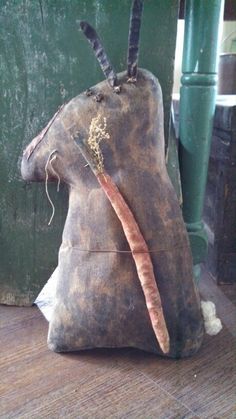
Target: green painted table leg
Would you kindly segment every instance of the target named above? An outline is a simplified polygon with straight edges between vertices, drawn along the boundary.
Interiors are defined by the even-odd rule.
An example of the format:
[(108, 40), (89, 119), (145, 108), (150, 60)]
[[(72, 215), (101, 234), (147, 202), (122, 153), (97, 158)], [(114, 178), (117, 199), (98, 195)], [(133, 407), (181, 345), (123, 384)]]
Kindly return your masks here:
[(184, 50), (182, 69), (183, 75), (181, 80), (182, 84), (180, 95), (180, 166), (183, 195), (183, 214), (189, 235), (193, 256), (194, 266), (200, 263), (205, 259), (207, 252), (207, 237), (201, 221), (207, 173), (212, 131), (212, 126), (214, 114), (217, 76), (216, 71), (219, 25), (223, 7), (223, 0), (186, 0)]

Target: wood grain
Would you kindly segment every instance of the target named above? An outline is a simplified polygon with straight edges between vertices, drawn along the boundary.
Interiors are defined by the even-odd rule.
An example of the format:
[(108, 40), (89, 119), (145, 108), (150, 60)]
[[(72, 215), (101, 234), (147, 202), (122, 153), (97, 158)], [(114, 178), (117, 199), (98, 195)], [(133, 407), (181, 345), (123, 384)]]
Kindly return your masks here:
[[(5, 418), (88, 418), (98, 419), (113, 418), (192, 418), (218, 418), (231, 419), (235, 418), (235, 341), (229, 327), (224, 327), (221, 333), (214, 337), (206, 337), (199, 353), (191, 358), (177, 361), (164, 359), (141, 351), (129, 349), (117, 350), (103, 350), (83, 351), (79, 353), (59, 355), (47, 350), (46, 341), (48, 324), (36, 307), (21, 308), (0, 306), (0, 332), (1, 346), (0, 369), (0, 417)], [(205, 274), (200, 290), (204, 298), (210, 296), (217, 305), (217, 311), (223, 313), (222, 322), (226, 318), (228, 326), (232, 322), (235, 308), (234, 295), (235, 288), (231, 286), (218, 288), (211, 282), (211, 278)], [(225, 298), (232, 301), (225, 305)], [(219, 298), (220, 293), (224, 293), (224, 298)]]

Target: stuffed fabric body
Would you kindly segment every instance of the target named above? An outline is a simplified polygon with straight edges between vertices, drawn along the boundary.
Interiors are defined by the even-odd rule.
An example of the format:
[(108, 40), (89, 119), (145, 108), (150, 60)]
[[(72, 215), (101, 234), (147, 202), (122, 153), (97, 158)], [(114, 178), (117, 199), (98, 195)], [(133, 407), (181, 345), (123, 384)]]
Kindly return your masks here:
[[(198, 350), (202, 342), (203, 325), (198, 294), (193, 281), (192, 260), (188, 239), (180, 208), (173, 188), (168, 177), (165, 165), (164, 148), (162, 94), (158, 80), (147, 70), (139, 70), (136, 84), (128, 83), (125, 73), (118, 74), (121, 94), (112, 93), (106, 81), (99, 83), (87, 93), (82, 93), (65, 105), (29, 158), (26, 153), (22, 161), (22, 174), (25, 179), (35, 181), (45, 181), (45, 166), (51, 151), (56, 150), (57, 158), (53, 163), (53, 168), (69, 188), (69, 207), (59, 254), (56, 299), (49, 327), (48, 346), (55, 351), (74, 351), (98, 347), (135, 347), (158, 354), (162, 353), (154, 335), (134, 262), (120, 223), (112, 207), (91, 170), (87, 166), (72, 137), (77, 133), (88, 139), (91, 120), (99, 115), (106, 120), (110, 139), (103, 140), (100, 145), (106, 169), (118, 187), (133, 213), (148, 246), (160, 294), (170, 339), (170, 357), (189, 356)], [(55, 174), (49, 164), (49, 180), (56, 180)]]

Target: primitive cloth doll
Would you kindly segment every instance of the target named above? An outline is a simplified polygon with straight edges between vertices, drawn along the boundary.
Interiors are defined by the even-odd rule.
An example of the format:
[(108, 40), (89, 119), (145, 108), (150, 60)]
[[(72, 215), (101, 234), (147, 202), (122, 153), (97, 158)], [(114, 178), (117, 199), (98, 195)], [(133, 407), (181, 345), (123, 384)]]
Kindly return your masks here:
[(48, 335), (48, 347), (57, 352), (63, 352), (102, 347), (133, 347), (169, 357), (176, 358), (192, 355), (200, 348), (203, 335), (203, 324), (198, 293), (194, 284), (191, 253), (187, 234), (178, 201), (166, 171), (164, 147), (162, 91), (157, 78), (148, 71), (137, 67), (140, 25), (143, 1), (134, 0), (131, 11), (127, 66), (127, 71), (116, 74), (94, 29), (86, 22), (80, 22), (81, 28), (91, 45), (107, 79), (82, 93), (60, 108), (45, 128), (28, 146), (23, 154), (21, 170), (23, 178), (28, 181), (61, 181), (69, 186), (69, 206), (59, 253), (56, 286), (56, 295)]

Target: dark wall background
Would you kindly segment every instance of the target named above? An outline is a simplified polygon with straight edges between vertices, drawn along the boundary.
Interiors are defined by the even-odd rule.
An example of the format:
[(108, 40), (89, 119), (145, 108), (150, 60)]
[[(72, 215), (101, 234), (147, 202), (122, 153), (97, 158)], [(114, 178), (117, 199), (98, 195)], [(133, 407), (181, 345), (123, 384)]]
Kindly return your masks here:
[[(0, 302), (11, 304), (30, 304), (57, 265), (57, 255), (67, 208), (67, 193), (63, 187), (58, 195), (54, 185), (50, 185), (50, 193), (56, 208), (56, 214), (51, 227), (47, 225), (51, 211), (45, 192), (45, 184), (27, 184), (21, 180), (19, 171), (20, 159), (23, 149), (45, 125), (61, 104), (104, 78), (86, 40), (78, 29), (80, 19), (86, 19), (96, 27), (117, 72), (125, 69), (130, 8), (131, 0), (0, 0), (0, 182), (1, 187), (0, 206)], [(141, 37), (139, 65), (152, 71), (159, 79), (163, 89), (165, 116), (165, 132), (168, 139), (169, 114), (173, 77), (174, 56), (178, 7), (178, 0), (145, 0)]]

